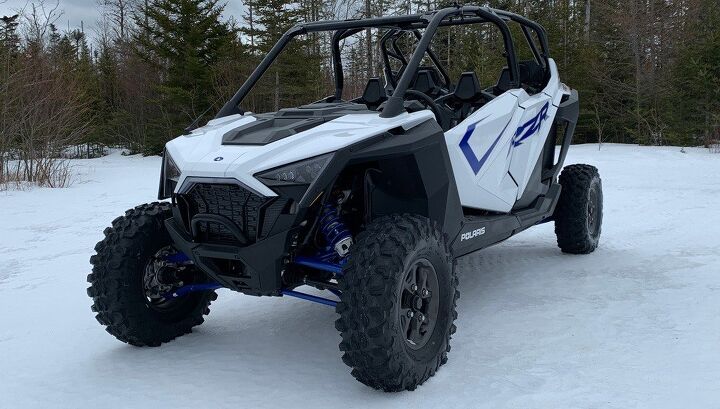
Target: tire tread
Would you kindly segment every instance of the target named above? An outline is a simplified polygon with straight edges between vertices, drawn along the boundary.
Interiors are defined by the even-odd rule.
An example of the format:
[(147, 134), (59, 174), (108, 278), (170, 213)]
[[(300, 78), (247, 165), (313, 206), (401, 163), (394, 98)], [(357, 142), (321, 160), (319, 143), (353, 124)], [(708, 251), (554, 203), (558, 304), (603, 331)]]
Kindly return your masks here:
[[(389, 392), (413, 390), (435, 374), (439, 367), (447, 361), (447, 353), (450, 349), (449, 342), (456, 328), (452, 323), (457, 316), (456, 305), (459, 294), (457, 290), (458, 281), (447, 239), (429, 219), (420, 216), (404, 214), (382, 217), (367, 226), (366, 230), (359, 234), (345, 269), (343, 278), (340, 282), (342, 297), (336, 308), (339, 317), (335, 325), (343, 337), (339, 347), (343, 353), (342, 361), (352, 368), (351, 374), (359, 381), (373, 388)], [(404, 255), (411, 251), (420, 238), (441, 246), (444, 259), (448, 266), (451, 284), (450, 294), (453, 294), (448, 328), (443, 336), (439, 354), (429, 363), (410, 365), (402, 357), (405, 342), (393, 326), (398, 325), (389, 314), (394, 311), (400, 284), (396, 275), (404, 270)]]
[(564, 252), (574, 254), (587, 254), (592, 252), (597, 248), (598, 240), (592, 238), (587, 226), (587, 215), (588, 193), (593, 183), (599, 183), (601, 188), (601, 182), (598, 170), (594, 166), (583, 164), (565, 166), (559, 178), (562, 190), (554, 215), (557, 240), (558, 247)]
[(138, 259), (147, 246), (157, 245), (158, 235), (169, 244), (169, 239), (164, 229), (164, 221), (171, 216), (171, 204), (156, 202), (138, 206), (125, 212), (125, 215), (114, 219), (111, 226), (104, 230), (104, 238), (94, 247), (97, 253), (90, 258), (92, 272), (86, 277), (90, 286), (86, 292), (93, 301), (91, 308), (96, 314), (97, 321), (106, 327), (106, 331), (121, 341), (136, 346), (158, 346), (187, 333), (192, 332), (192, 328), (204, 322), (203, 316), (209, 314), (209, 304), (218, 297), (214, 290), (203, 293), (197, 304), (184, 319), (169, 323), (151, 319), (146, 304), (137, 302), (137, 298), (132, 292), (134, 278), (138, 268), (143, 268)]

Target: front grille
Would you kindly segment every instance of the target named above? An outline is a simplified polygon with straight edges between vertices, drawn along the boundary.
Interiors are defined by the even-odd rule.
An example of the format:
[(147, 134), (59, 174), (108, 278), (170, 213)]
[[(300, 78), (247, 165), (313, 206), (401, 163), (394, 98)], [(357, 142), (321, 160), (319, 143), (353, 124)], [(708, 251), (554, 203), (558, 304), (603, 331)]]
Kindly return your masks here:
[[(232, 221), (247, 237), (251, 243), (257, 240), (262, 208), (266, 204), (267, 199), (257, 195), (238, 185), (228, 184), (197, 183), (184, 196), (186, 209), (182, 212), (187, 215), (187, 223), (197, 214), (207, 214), (223, 216)], [(195, 237), (206, 242), (229, 244), (234, 244), (238, 242), (234, 235), (220, 223), (203, 221), (199, 225), (199, 229), (195, 233), (201, 237)], [(184, 201), (178, 200), (179, 206)]]

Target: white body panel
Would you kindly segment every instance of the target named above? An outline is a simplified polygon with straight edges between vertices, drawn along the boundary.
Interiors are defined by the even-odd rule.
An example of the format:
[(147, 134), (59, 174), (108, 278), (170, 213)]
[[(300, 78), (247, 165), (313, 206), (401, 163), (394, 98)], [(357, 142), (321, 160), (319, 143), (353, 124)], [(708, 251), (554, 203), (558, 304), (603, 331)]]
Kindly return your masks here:
[(519, 121), (517, 97), (511, 93), (505, 93), (476, 111), (455, 127), (446, 132), (446, 141), (461, 201), (463, 206), (493, 210), (503, 210), (511, 208), (516, 199), (518, 186), (507, 175), (510, 163), (508, 156), (513, 137), (513, 133)]
[[(511, 90), (484, 105), (455, 127), (446, 132), (446, 141), (462, 205), (467, 207), (508, 213), (523, 193), (551, 128), (554, 116), (562, 96), (570, 92), (560, 81), (555, 63), (550, 59), (551, 80), (543, 91), (530, 97), (523, 89)], [(253, 176), (259, 172), (294, 162), (332, 152), (397, 127), (409, 129), (433, 117), (432, 111), (427, 110), (410, 114), (405, 113), (392, 118), (380, 118), (378, 114), (349, 114), (308, 130), (265, 145), (223, 145), (222, 140), (225, 133), (256, 120), (253, 116), (235, 115), (211, 121), (207, 125), (168, 143), (166, 149), (181, 171), (178, 187), (189, 177), (233, 178), (265, 196), (276, 196), (274, 192)]]
[(344, 116), (311, 129), (263, 146), (251, 145), (222, 145), (222, 137), (228, 132), (244, 124), (254, 121), (255, 117), (235, 115), (218, 121), (213, 121), (189, 135), (177, 138), (167, 144), (166, 149), (182, 172), (178, 185), (179, 188), (187, 177), (200, 177), (233, 178), (265, 196), (277, 196), (274, 192), (259, 181), (253, 176), (259, 172), (294, 162), (335, 151), (394, 128), (401, 127), (409, 129), (429, 119), (434, 118), (432, 112), (426, 110), (410, 114), (405, 113), (392, 118), (380, 118), (378, 114), (357, 114)]
[(466, 207), (501, 212), (509, 212), (526, 189), (530, 176), (542, 152), (543, 147), (551, 129), (557, 107), (564, 93), (568, 93), (561, 85), (554, 60), (550, 60), (551, 79), (543, 91), (531, 96), (523, 89), (511, 90), (491, 101), (473, 113), (464, 121), (446, 132), (446, 140), (456, 179), (462, 205)]

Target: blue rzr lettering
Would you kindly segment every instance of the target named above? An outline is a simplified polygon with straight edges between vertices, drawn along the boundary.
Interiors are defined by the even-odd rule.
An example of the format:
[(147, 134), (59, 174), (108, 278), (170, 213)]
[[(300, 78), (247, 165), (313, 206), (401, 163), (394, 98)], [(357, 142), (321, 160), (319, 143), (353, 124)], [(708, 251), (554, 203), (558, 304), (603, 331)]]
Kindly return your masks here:
[(518, 128), (514, 136), (512, 145), (515, 147), (520, 146), (524, 141), (538, 132), (542, 125), (543, 121), (547, 119), (547, 114), (549, 107), (549, 102), (546, 102), (537, 115)]

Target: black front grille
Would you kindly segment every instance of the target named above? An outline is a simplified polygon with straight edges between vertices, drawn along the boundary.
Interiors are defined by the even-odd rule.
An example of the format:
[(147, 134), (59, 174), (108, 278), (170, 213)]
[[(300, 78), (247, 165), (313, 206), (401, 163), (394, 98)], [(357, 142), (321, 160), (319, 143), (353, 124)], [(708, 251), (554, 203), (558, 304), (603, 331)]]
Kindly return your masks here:
[[(262, 209), (268, 200), (238, 185), (228, 184), (218, 184), (200, 183), (194, 185), (184, 196), (187, 208), (184, 212), (187, 216), (188, 223), (196, 214), (207, 214), (223, 216), (233, 222), (247, 237), (251, 243), (255, 242), (258, 236)], [(220, 223), (204, 221), (199, 224), (199, 229), (195, 233), (198, 239), (209, 242), (234, 244), (239, 241), (231, 232)], [(178, 200), (179, 205), (183, 202)]]

